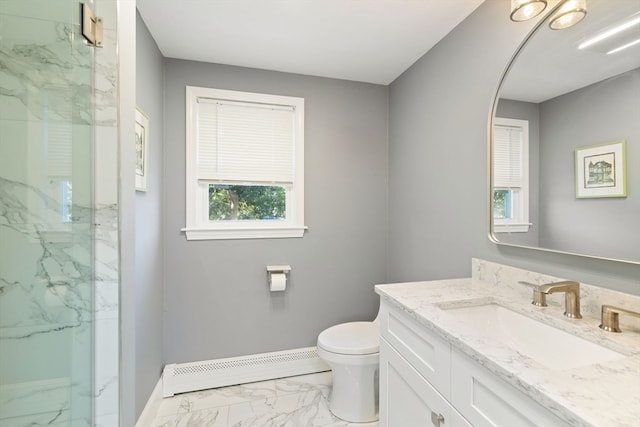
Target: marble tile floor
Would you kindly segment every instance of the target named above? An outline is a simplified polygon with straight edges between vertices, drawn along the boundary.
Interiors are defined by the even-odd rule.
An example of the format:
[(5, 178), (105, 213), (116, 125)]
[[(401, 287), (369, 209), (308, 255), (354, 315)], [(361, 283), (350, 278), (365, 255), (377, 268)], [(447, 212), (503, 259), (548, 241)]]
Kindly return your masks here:
[(332, 372), (321, 373), (253, 383), (182, 394), (163, 399), (151, 427), (378, 427), (378, 422), (368, 423), (348, 423), (333, 416), (329, 410), (328, 399), (332, 378)]

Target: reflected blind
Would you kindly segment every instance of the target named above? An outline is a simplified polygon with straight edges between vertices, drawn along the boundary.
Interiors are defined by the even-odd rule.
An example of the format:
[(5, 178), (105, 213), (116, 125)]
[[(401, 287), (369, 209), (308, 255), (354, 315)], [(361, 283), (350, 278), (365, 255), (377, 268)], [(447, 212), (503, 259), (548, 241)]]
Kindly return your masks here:
[(522, 128), (512, 126), (494, 125), (494, 187), (509, 188), (520, 188), (523, 184), (523, 133)]
[(197, 176), (199, 180), (205, 180), (225, 182), (243, 182), (273, 184), (294, 184), (294, 164), (295, 112), (293, 107), (276, 105), (245, 103), (207, 98), (198, 98), (197, 111)]
[(70, 122), (62, 122), (50, 121), (46, 129), (47, 133), (46, 145), (47, 153), (47, 175), (52, 178), (65, 179), (69, 179), (72, 175), (72, 162), (73, 158), (72, 153), (72, 127)]
[(73, 119), (73, 112), (72, 105), (70, 101), (73, 97), (73, 91), (66, 87), (57, 87), (53, 84), (43, 88), (43, 103), (45, 108), (50, 109), (54, 104), (56, 112), (59, 117), (55, 120), (47, 119), (43, 119), (42, 124), (46, 142), (47, 174), (50, 178), (63, 179), (71, 179), (73, 171), (73, 129), (72, 125)]

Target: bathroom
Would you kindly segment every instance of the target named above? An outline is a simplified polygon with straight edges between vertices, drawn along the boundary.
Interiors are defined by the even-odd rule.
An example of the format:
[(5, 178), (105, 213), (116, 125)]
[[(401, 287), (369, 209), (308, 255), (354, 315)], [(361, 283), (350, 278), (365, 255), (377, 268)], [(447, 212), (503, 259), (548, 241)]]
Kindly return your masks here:
[[(117, 1), (118, 9), (102, 14), (107, 34), (118, 37), (118, 59), (108, 63), (118, 77), (119, 111), (118, 131), (123, 141), (132, 140), (136, 104), (150, 117), (149, 179), (147, 192), (134, 191), (134, 152), (106, 147), (96, 163), (96, 179), (109, 179), (108, 205), (117, 207), (119, 257), (116, 268), (119, 292), (120, 376), (116, 379), (119, 425), (134, 426), (153, 391), (166, 364), (198, 361), (313, 346), (320, 331), (337, 323), (374, 318), (380, 299), (374, 291), (375, 284), (470, 277), (472, 257), (597, 285), (620, 292), (639, 295), (640, 268), (637, 264), (494, 244), (489, 240), (487, 131), (491, 102), (506, 66), (534, 23), (509, 21), (509, 0), (485, 0), (443, 39), (389, 84), (374, 84), (163, 58), (132, 1)], [(305, 97), (305, 225), (309, 227), (302, 238), (202, 241), (187, 241), (181, 229), (185, 227), (184, 103), (180, 100), (187, 85)], [(265, 269), (266, 265), (291, 265), (286, 292), (269, 293)], [(629, 198), (639, 178), (629, 170)], [(629, 165), (637, 152), (627, 140)]]

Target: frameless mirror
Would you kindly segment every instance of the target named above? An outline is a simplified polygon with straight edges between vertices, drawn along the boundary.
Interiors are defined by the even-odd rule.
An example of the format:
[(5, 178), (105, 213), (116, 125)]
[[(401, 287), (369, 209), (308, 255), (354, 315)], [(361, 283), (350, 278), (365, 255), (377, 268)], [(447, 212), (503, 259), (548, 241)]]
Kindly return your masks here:
[(490, 127), (491, 137), (490, 237), (496, 243), (640, 263), (640, 0), (587, 0), (587, 16), (575, 26), (562, 30), (551, 30), (547, 22), (553, 11), (535, 28), (509, 65), (495, 99)]

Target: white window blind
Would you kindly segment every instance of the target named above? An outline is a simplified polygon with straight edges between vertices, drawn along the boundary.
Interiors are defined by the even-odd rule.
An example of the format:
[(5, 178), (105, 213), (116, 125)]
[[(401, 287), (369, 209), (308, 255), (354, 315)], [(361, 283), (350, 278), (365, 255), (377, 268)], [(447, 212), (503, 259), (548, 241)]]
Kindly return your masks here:
[(295, 167), (294, 160), (295, 114), (294, 107), (264, 104), (254, 104), (199, 97), (197, 104), (197, 179), (202, 180), (225, 182), (245, 182), (289, 185), (294, 183)]
[(494, 127), (494, 187), (507, 188), (519, 188), (523, 186), (524, 167), (523, 156), (523, 129), (520, 127), (496, 125)]
[(47, 176), (54, 178), (70, 178), (72, 175), (72, 127), (70, 123), (64, 122), (57, 122), (53, 121), (48, 123), (47, 130)]
[(61, 116), (56, 120), (49, 118), (42, 121), (44, 139), (46, 146), (46, 167), (48, 177), (58, 179), (69, 179), (72, 175), (73, 132), (72, 123), (72, 103), (68, 100), (72, 99), (73, 91), (66, 87), (57, 87), (54, 85), (49, 85), (43, 88), (43, 104), (45, 108), (50, 109), (53, 104), (57, 113)]

